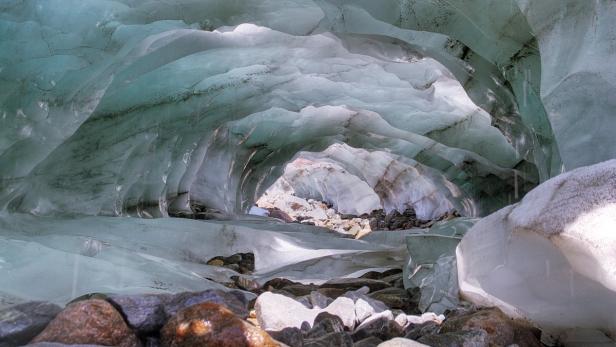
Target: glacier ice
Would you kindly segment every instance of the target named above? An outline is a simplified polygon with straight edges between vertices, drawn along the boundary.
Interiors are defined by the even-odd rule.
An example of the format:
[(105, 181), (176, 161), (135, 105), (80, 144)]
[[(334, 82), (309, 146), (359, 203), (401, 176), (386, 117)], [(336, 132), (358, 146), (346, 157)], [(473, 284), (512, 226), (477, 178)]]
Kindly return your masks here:
[(226, 283), (237, 273), (231, 270), (206, 264), (209, 259), (217, 255), (226, 256), (241, 252), (254, 252), (256, 272), (249, 277), (261, 283), (278, 276), (307, 283), (322, 283), (332, 278), (359, 275), (372, 269), (383, 270), (403, 262), (406, 252), (401, 242), (404, 232), (393, 238), (384, 232), (374, 232), (369, 241), (342, 239), (327, 230), (298, 224), (288, 225), (269, 222), (257, 218), (252, 220), (219, 222), (169, 218), (159, 219), (92, 217), (65, 218), (10, 214), (0, 220), (0, 302), (14, 303), (25, 300), (46, 300), (63, 304), (81, 295), (94, 292), (134, 294), (148, 292), (168, 292), (197, 291), (207, 288), (228, 289), (217, 282)]
[(465, 234), (478, 220), (473, 218), (457, 218), (452, 220), (436, 223), (428, 231), (416, 230), (406, 236), (406, 245), (409, 254), (405, 262), (406, 264), (402, 271), (405, 289), (419, 289), (420, 297), (418, 308), (423, 312), (431, 311), (440, 314), (446, 310), (455, 308), (459, 303), (459, 293), (455, 249)]
[[(218, 285), (206, 278), (223, 281), (232, 274), (202, 264), (203, 258), (241, 250), (256, 250), (259, 281), (277, 276), (316, 281), (404, 264), (406, 233), (372, 233), (360, 241), (336, 238), (325, 230), (298, 225), (288, 226), (260, 216), (242, 216), (273, 183), (286, 181), (296, 194), (333, 203), (339, 211), (360, 214), (376, 207), (402, 210), (410, 206), (427, 219), (455, 209), (466, 217), (480, 217), (516, 202), (535, 186), (563, 172), (616, 157), (614, 105), (616, 41), (616, 2), (609, 0), (245, 0), (0, 0), (0, 279), (0, 302), (38, 298), (61, 302), (86, 291), (140, 292), (145, 290), (180, 291)], [(558, 234), (573, 236), (562, 240), (515, 228), (534, 218), (545, 200), (556, 203), (556, 198), (531, 193), (522, 203), (508, 207), (479, 222), (460, 244), (458, 262), (462, 292), (472, 299), (475, 288), (484, 298), (547, 326), (585, 323), (614, 331), (614, 323), (591, 297), (613, 298), (614, 274), (610, 272), (610, 254), (597, 258), (586, 247), (593, 242), (605, 247), (612, 238), (603, 226), (611, 224), (612, 207), (605, 205), (573, 222), (566, 214), (544, 222)], [(486, 257), (506, 258), (520, 268), (501, 267), (493, 275), (514, 287), (519, 279), (536, 276), (547, 284), (536, 302), (526, 286), (510, 298), (510, 291), (482, 276), (494, 263), (480, 261)], [(425, 262), (437, 265), (437, 272), (425, 274), (426, 289), (441, 287), (453, 258), (439, 257)], [(199, 209), (211, 209), (228, 220), (203, 222), (165, 218)], [(570, 299), (566, 308), (581, 314), (553, 319), (564, 298)], [(574, 171), (556, 180), (564, 182), (580, 173)], [(549, 266), (531, 262), (541, 256), (548, 259)], [(52, 283), (45, 292), (39, 283)], [(511, 240), (503, 235), (516, 229)], [(510, 253), (502, 253), (507, 240)]]
[(458, 269), (461, 295), (467, 299), (482, 305), (497, 306), (510, 315), (529, 319), (558, 335), (565, 328), (602, 329), (613, 334), (616, 330), (616, 321), (613, 314), (616, 309), (616, 260), (614, 253), (616, 246), (616, 234), (613, 229), (616, 224), (616, 159), (565, 173), (545, 182), (527, 194), (520, 203), (505, 208), (481, 220), (467, 232), (457, 250)]
[[(204, 26), (192, 17), (209, 9), (223, 12), (233, 19), (224, 24), (235, 24), (254, 10), (255, 23), (267, 25), (268, 3), (228, 9), (219, 2), (179, 2), (186, 6), (181, 11), (162, 6), (105, 1), (83, 2), (60, 14), (52, 2), (30, 1), (7, 4), (2, 17), (12, 35), (3, 35), (7, 45), (15, 45), (18, 39), (34, 36), (46, 51), (19, 50), (9, 59), (17, 67), (3, 70), (5, 88), (3, 112), (9, 118), (4, 120), (2, 158), (11, 164), (3, 167), (3, 205), (10, 210), (44, 215), (69, 213), (146, 216), (165, 216), (168, 211), (185, 211), (195, 203), (230, 214), (247, 211), (254, 201), (282, 172), (282, 166), (300, 150), (320, 151), (337, 142), (372, 151), (387, 151), (433, 176), (438, 185), (430, 189), (456, 192), (447, 197), (451, 206), (472, 200), (477, 207), (468, 214), (487, 212), (515, 200), (515, 186), (522, 192), (536, 184), (538, 179), (534, 166), (523, 159), (525, 148), (514, 148), (511, 137), (492, 124), (495, 118), (473, 103), (453, 74), (434, 59), (417, 54), (410, 48), (379, 38), (338, 37), (326, 32), (301, 37), (287, 27), (272, 25), (280, 31), (254, 24)], [(23, 65), (46, 58), (55, 71), (54, 75), (39, 74)], [(26, 76), (38, 80), (30, 92), (17, 88)], [(93, 12), (109, 14), (103, 22), (96, 15), (80, 16), (92, 2)], [(77, 32), (83, 27), (83, 34), (63, 38), (62, 32)], [(35, 14), (48, 10), (45, 21), (39, 23)], [(307, 6), (305, 2), (288, 2), (292, 8)], [(47, 32), (58, 33), (59, 38), (48, 39)], [(52, 61), (61, 56), (67, 62)]]

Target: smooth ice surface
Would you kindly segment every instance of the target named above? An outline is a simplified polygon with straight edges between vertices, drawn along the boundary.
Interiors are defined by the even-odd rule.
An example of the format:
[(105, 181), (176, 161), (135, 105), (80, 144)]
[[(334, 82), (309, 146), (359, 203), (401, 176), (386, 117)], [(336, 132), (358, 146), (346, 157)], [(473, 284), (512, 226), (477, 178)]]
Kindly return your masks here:
[(116, 293), (138, 293), (196, 291), (208, 288), (226, 288), (208, 279), (230, 283), (230, 277), (239, 274), (229, 269), (206, 265), (207, 261), (217, 255), (226, 256), (241, 252), (254, 252), (256, 272), (250, 277), (262, 283), (274, 277), (286, 277), (296, 281), (322, 283), (328, 279), (360, 274), (371, 269), (386, 269), (403, 262), (406, 252), (400, 240), (404, 232), (394, 239), (376, 231), (371, 237), (370, 242), (340, 238), (329, 230), (295, 224), (290, 226), (262, 219), (246, 220), (242, 222), (211, 222), (169, 218), (152, 220), (135, 218), (86, 217), (71, 219), (14, 214), (0, 219), (0, 298), (14, 302), (22, 300), (47, 300), (62, 304), (80, 295), (93, 292)]
[[(537, 146), (525, 138), (530, 132), (514, 111), (508, 121), (465, 91), (468, 82), (417, 47), (380, 36), (337, 36), (324, 29), (329, 7), (323, 2), (300, 1), (231, 3), (216, 1), (135, 2), (131, 1), (46, 1), (6, 2), (1, 16), (3, 53), (0, 80), (2, 84), (2, 137), (0, 156), (3, 184), (0, 200), (8, 210), (44, 215), (73, 213), (153, 217), (189, 210), (193, 204), (232, 214), (247, 211), (259, 195), (282, 173), (282, 166), (301, 150), (317, 152), (337, 143), (363, 150), (366, 158), (376, 151), (373, 173), (392, 167), (386, 194), (383, 203), (388, 209), (416, 203), (425, 216), (463, 204), (470, 215), (488, 212), (517, 199), (525, 191), (537, 183), (541, 175), (530, 150)], [(359, 178), (374, 188), (374, 173)], [(434, 190), (435, 194), (427, 203), (415, 201)]]
[(418, 307), (423, 313), (429, 311), (440, 314), (449, 309), (455, 308), (459, 303), (459, 294), (455, 250), (465, 233), (476, 223), (478, 219), (466, 218), (457, 218), (452, 220), (434, 224), (429, 230), (416, 229), (406, 237), (406, 243), (409, 254), (403, 272), (404, 285), (406, 289), (418, 288), (421, 292)]
[(462, 296), (481, 305), (497, 305), (509, 314), (530, 319), (541, 326), (556, 330), (566, 328), (593, 328), (616, 332), (616, 321), (613, 314), (616, 309), (616, 236), (616, 159), (591, 166), (577, 169), (549, 180), (533, 190), (519, 203), (505, 208), (479, 221), (464, 237), (457, 250), (458, 272)]

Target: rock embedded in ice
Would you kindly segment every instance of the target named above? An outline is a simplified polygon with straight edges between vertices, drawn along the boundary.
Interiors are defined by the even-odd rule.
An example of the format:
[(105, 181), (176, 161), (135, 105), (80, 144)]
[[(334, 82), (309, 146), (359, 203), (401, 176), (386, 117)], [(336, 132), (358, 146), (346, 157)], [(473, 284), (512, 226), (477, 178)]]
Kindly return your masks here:
[(596, 329), (616, 333), (616, 256), (614, 252), (616, 246), (616, 159), (602, 163), (577, 169), (548, 180), (525, 196), (520, 203), (507, 207), (479, 221), (464, 237), (457, 249), (458, 270), (461, 295), (466, 299), (481, 305), (499, 307), (508, 315), (529, 319), (543, 329), (554, 333), (571, 328)]

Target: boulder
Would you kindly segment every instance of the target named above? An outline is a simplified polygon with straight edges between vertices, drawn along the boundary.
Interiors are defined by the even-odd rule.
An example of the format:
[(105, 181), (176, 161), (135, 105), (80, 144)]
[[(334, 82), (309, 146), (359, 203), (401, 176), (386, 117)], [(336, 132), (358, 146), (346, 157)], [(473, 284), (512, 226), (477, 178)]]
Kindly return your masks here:
[(616, 334), (616, 252), (616, 159), (598, 164), (573, 170), (548, 180), (531, 191), (518, 203), (507, 207), (481, 220), (467, 232), (456, 251), (460, 292), (463, 298), (482, 306), (498, 306), (509, 316), (528, 319), (556, 336), (568, 329), (577, 328), (602, 330)]
[(111, 304), (106, 301), (98, 299), (93, 299), (75, 302), (69, 305), (52, 320), (43, 331), (32, 340), (33, 343), (40, 342), (55, 342), (67, 344), (88, 344), (127, 347), (131, 347), (140, 346), (140, 343), (133, 331), (128, 327), (121, 315)]
[(224, 306), (215, 303), (208, 302), (198, 304), (179, 310), (165, 325), (161, 331), (161, 345), (167, 347), (196, 347), (200, 346), (223, 347), (269, 347), (280, 346), (266, 332), (237, 317), (233, 312)]
[(0, 310), (0, 347), (10, 347), (27, 343), (44, 329), (48, 324), (62, 309), (57, 305), (46, 302), (35, 301), (19, 304)]

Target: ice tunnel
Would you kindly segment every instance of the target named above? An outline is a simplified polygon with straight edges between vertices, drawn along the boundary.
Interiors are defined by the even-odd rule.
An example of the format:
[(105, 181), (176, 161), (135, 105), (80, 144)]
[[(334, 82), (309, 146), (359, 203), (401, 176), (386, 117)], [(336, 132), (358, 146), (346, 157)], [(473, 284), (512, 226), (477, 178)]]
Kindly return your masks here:
[[(556, 177), (576, 179), (575, 170), (616, 158), (615, 117), (616, 95), (616, 2), (605, 0), (0, 0), (0, 310), (37, 300), (62, 305), (79, 296), (94, 293), (109, 295), (166, 295), (210, 289), (229, 291), (230, 283), (250, 302), (273, 279), (316, 285), (390, 269), (404, 269), (401, 297), (419, 289), (421, 313), (464, 307), (465, 300), (500, 307), (507, 315), (514, 311), (498, 291), (459, 297), (456, 261), (460, 262), (460, 288), (478, 288), (490, 281), (492, 262), (468, 267), (489, 258), (498, 263), (512, 261), (487, 257), (506, 249), (499, 234), (481, 237), (485, 224), (502, 234), (543, 230), (545, 224), (519, 224), (486, 216), (526, 205)], [(301, 219), (314, 200), (323, 205), (323, 219), (365, 218), (356, 240)], [(614, 334), (616, 325), (592, 318), (586, 326), (575, 319), (556, 325), (545, 324), (548, 317), (522, 313), (514, 316), (551, 331), (578, 325)], [(560, 257), (550, 248), (562, 271), (580, 272), (592, 281), (613, 282), (580, 267), (588, 254)], [(572, 194), (584, 213), (612, 202), (612, 189), (603, 194)], [(266, 196), (265, 205), (291, 213), (294, 223), (246, 214)], [(251, 254), (252, 271), (240, 266), (217, 266), (240, 254)], [(581, 176), (609, 186), (613, 181), (609, 174)], [(565, 196), (545, 211), (570, 211)], [(0, 311), (0, 347), (19, 344), (3, 333)], [(479, 246), (482, 239), (497, 240), (490, 252)], [(612, 288), (597, 290), (609, 300), (616, 300)], [(385, 232), (378, 217), (397, 227)], [(468, 229), (471, 234), (462, 241), (456, 258), (455, 247)], [(449, 319), (436, 319), (445, 331)], [(555, 303), (554, 314), (568, 314)], [(549, 284), (558, 287), (565, 274)], [(404, 317), (405, 330), (414, 324)], [(482, 335), (488, 345), (500, 345)]]

